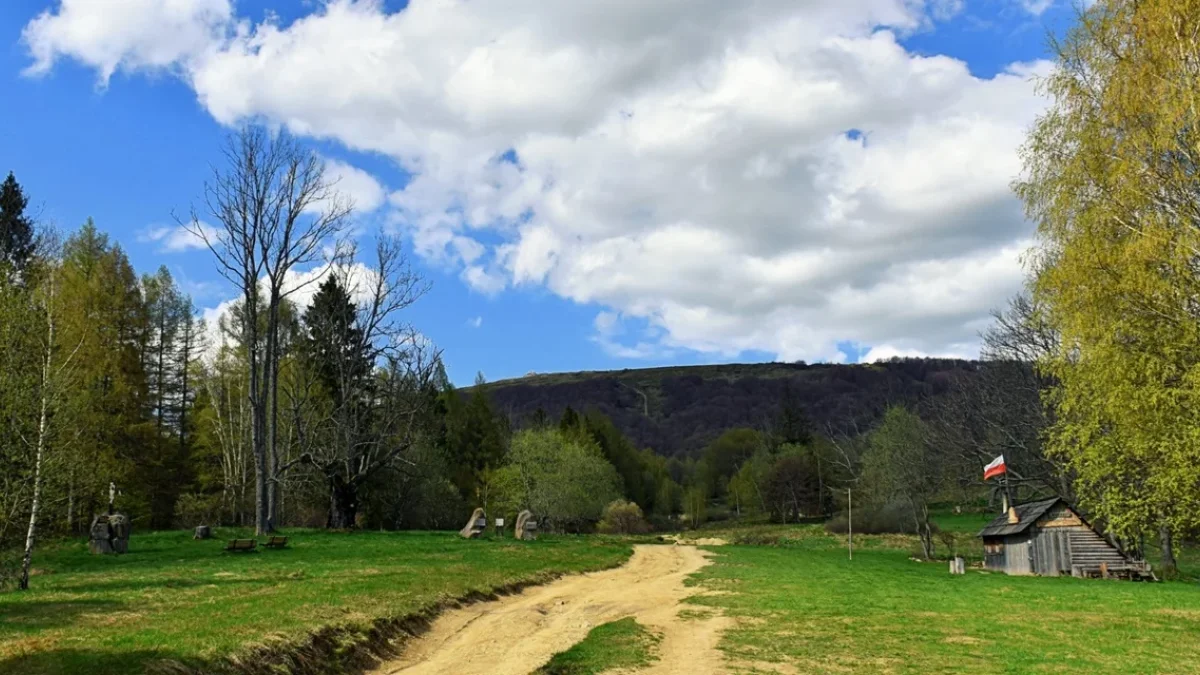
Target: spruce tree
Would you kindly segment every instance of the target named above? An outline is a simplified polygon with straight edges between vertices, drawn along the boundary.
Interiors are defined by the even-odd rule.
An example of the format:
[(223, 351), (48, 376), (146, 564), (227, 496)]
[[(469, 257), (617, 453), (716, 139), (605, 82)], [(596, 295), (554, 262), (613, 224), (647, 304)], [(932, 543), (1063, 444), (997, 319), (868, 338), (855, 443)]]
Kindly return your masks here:
[(28, 200), (15, 178), (14, 174), (10, 172), (5, 180), (0, 186), (0, 265), (7, 265), (18, 270), (23, 269), (34, 251), (33, 224), (25, 214)]
[(303, 318), (306, 333), (301, 346), (304, 357), (338, 408), (344, 405), (355, 392), (365, 393), (371, 371), (371, 364), (365, 350), (362, 332), (357, 323), (357, 308), (346, 289), (332, 274), (320, 286)]

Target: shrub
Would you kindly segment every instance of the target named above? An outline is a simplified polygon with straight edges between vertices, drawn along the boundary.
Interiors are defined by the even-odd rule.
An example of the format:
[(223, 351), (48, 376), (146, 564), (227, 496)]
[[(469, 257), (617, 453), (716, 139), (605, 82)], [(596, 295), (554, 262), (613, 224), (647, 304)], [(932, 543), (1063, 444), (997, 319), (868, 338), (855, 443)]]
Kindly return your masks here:
[[(868, 534), (918, 534), (911, 507), (897, 502), (880, 507), (870, 507), (853, 510), (853, 529), (855, 533)], [(844, 512), (837, 515), (826, 523), (826, 530), (831, 533), (842, 534), (847, 532), (847, 518)], [(932, 522), (931, 527), (935, 533), (938, 528)]]
[(608, 504), (604, 509), (602, 517), (597, 526), (599, 532), (609, 534), (642, 534), (648, 532), (650, 528), (643, 515), (641, 508), (635, 503), (621, 499), (617, 499)]

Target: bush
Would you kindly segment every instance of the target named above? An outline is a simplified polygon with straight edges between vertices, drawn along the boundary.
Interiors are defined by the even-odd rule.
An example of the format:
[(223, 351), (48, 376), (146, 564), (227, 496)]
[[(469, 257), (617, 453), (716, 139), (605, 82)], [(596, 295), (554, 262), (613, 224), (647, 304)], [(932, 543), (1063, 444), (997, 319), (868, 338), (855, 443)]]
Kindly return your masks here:
[[(894, 503), (882, 507), (855, 509), (853, 513), (853, 529), (855, 533), (868, 534), (918, 534), (911, 507), (903, 504)], [(844, 511), (828, 521), (825, 526), (828, 533), (845, 534), (847, 530), (847, 518)], [(931, 521), (930, 526), (935, 534), (939, 529)]]
[(650, 527), (643, 515), (641, 508), (635, 503), (620, 498), (610, 503), (604, 508), (602, 517), (597, 526), (599, 532), (607, 534), (643, 534), (649, 531)]

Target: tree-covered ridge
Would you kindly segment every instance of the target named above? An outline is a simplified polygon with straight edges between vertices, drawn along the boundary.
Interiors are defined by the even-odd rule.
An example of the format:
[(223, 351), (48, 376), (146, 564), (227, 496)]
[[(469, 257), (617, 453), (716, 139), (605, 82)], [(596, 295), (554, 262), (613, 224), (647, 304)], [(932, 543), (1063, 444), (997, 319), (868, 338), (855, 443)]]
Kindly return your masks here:
[(616, 371), (536, 375), (486, 385), (494, 405), (520, 425), (540, 409), (555, 419), (568, 407), (578, 410), (594, 409), (611, 419), (616, 428), (639, 447), (652, 448), (663, 455), (695, 455), (724, 431), (741, 427), (765, 429), (772, 424), (781, 400), (789, 397), (810, 419), (814, 429), (823, 433), (854, 433), (871, 428), (891, 403), (922, 407), (931, 398), (948, 391), (956, 380), (973, 376), (981, 366), (975, 361), (932, 359), (899, 359), (871, 364), (792, 364), (780, 363), (683, 366)]

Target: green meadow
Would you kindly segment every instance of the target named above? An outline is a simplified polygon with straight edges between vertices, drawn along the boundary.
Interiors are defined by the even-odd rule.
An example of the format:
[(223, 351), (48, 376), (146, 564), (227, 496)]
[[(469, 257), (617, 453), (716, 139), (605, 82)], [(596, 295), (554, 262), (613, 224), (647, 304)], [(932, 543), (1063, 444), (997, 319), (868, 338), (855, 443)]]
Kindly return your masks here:
[[(290, 530), (291, 545), (284, 550), (238, 554), (222, 552), (223, 540), (241, 532), (225, 529), (221, 540), (193, 541), (185, 531), (135, 535), (128, 556), (91, 556), (79, 542), (52, 544), (41, 550), (32, 591), (0, 594), (0, 672), (7, 674), (221, 671), (264, 672), (267, 664), (309, 658), (308, 671), (345, 672), (359, 668), (389, 622), (410, 618), (458, 598), (482, 598), (500, 589), (624, 563), (635, 539), (597, 536), (546, 536), (533, 543), (494, 538), (467, 542), (450, 533), (334, 533)], [(1192, 673), (1200, 662), (1200, 588), (1195, 550), (1186, 550), (1181, 560), (1185, 581), (1150, 583), (1004, 576), (973, 568), (964, 576), (949, 576), (946, 563), (914, 561), (915, 539), (900, 535), (856, 535), (853, 561), (849, 559), (845, 536), (829, 534), (819, 525), (712, 526), (697, 534), (724, 538), (732, 544), (712, 548), (715, 562), (690, 579), (705, 592), (690, 599), (681, 619), (717, 610), (737, 620), (719, 644), (731, 672), (758, 673)], [(547, 662), (543, 673), (593, 673), (635, 669), (654, 660), (657, 637), (629, 618), (596, 627), (584, 641)], [(988, 516), (942, 514), (940, 546), (979, 559), (974, 533)], [(326, 643), (307, 651), (316, 634)]]
[[(1195, 550), (1186, 550), (1180, 561), (1185, 581), (1154, 583), (1009, 576), (973, 568), (964, 576), (951, 576), (946, 561), (917, 562), (915, 538), (895, 535), (856, 535), (854, 557), (850, 560), (845, 536), (827, 534), (821, 526), (775, 526), (710, 531), (734, 541), (754, 541), (760, 544), (713, 547), (715, 562), (692, 579), (708, 593), (690, 599), (693, 604), (721, 610), (737, 622), (724, 636), (721, 645), (733, 672), (875, 673), (1200, 673), (1200, 585), (1194, 582), (1199, 568)], [(954, 535), (953, 548), (977, 562), (981, 552), (974, 534), (989, 516), (944, 514), (938, 518), (941, 529)]]
[[(546, 580), (556, 575), (610, 567), (623, 563), (632, 551), (628, 543), (604, 537), (544, 537), (532, 543), (506, 539), (466, 541), (451, 533), (329, 533), (317, 531), (291, 531), (288, 549), (240, 553), (223, 552), (224, 540), (193, 541), (189, 532), (161, 532), (133, 536), (127, 556), (92, 556), (82, 542), (52, 544), (40, 549), (31, 591), (0, 593), (0, 674), (109, 674), (171, 669), (177, 664), (201, 670), (220, 670), (239, 657), (252, 662), (257, 649), (300, 644), (317, 629), (336, 627), (338, 644), (326, 668), (346, 668), (355, 655), (354, 644), (366, 641), (377, 619), (403, 618), (452, 599), (484, 594), (516, 584)], [(250, 534), (222, 527), (221, 539)]]

